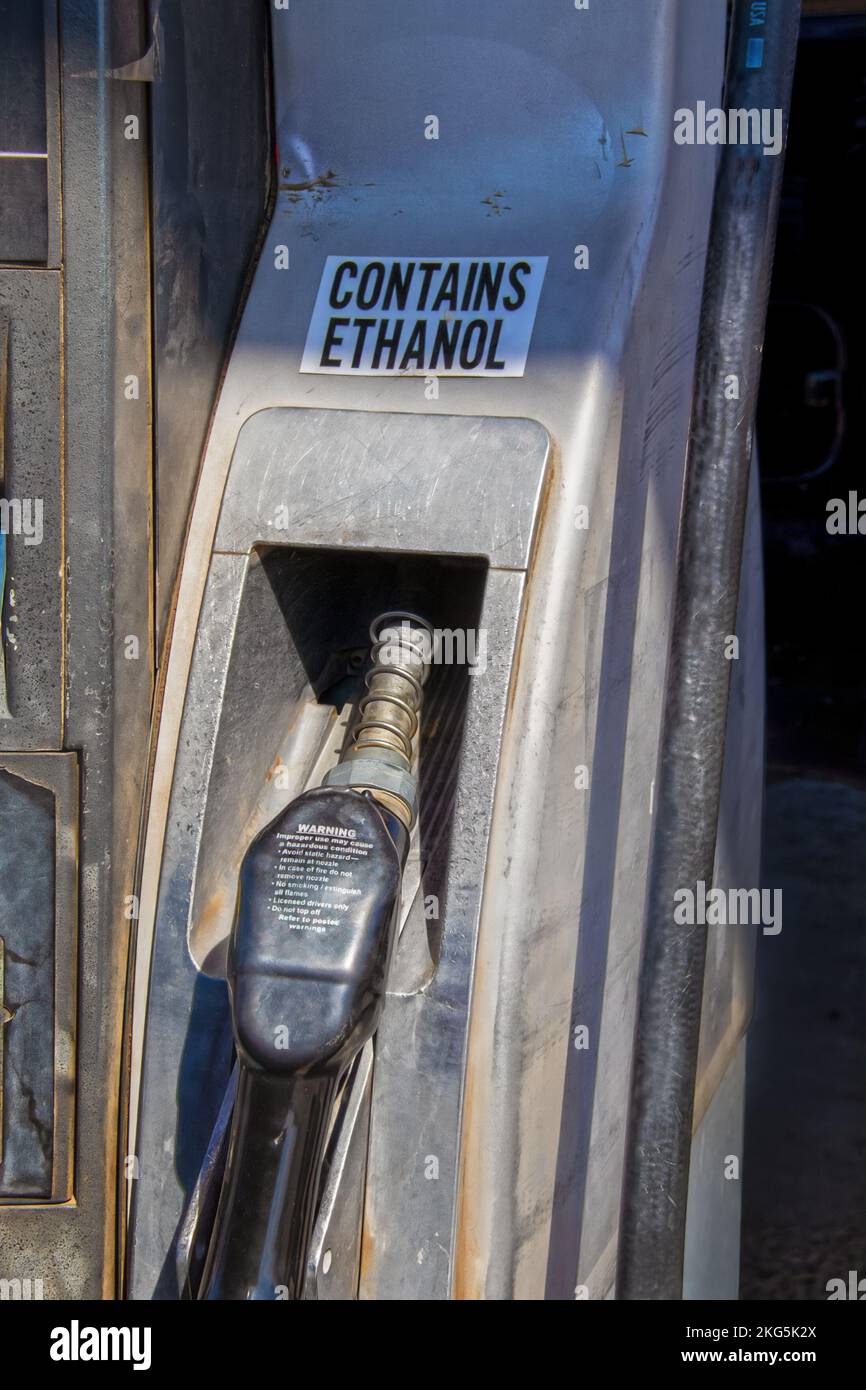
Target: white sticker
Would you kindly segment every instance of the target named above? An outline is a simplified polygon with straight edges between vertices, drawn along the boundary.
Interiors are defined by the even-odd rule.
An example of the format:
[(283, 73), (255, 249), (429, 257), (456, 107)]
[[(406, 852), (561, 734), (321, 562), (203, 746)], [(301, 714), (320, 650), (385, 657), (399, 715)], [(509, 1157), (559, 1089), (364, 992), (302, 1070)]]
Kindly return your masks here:
[(548, 257), (500, 257), (437, 259), (328, 256), (309, 327), (301, 367), (301, 372), (396, 376), (400, 375), (514, 377), (523, 375)]

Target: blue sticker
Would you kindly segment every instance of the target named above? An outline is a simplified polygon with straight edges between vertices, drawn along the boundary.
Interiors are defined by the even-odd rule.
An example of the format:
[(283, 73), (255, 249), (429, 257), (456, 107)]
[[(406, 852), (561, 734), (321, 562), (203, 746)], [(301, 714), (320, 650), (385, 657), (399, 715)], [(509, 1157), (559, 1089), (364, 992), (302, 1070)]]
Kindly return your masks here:
[(748, 42), (746, 58), (746, 69), (758, 69), (763, 67), (764, 59), (764, 50), (765, 40), (762, 38), (750, 38)]

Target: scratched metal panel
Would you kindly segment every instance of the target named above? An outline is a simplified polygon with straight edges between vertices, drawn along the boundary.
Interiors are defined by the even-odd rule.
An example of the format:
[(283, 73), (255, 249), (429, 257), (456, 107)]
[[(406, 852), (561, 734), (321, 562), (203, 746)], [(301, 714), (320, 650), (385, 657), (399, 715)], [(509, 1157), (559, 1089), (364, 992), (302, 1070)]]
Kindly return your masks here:
[(384, 550), (417, 549), (463, 555), (485, 555), (493, 567), (526, 567), (549, 446), (547, 432), (534, 421), (333, 411), (265, 410), (246, 422), (239, 438), (217, 533), (216, 550), (245, 553), (254, 542), (285, 542), (288, 515), (297, 544), (327, 545), (346, 541)]
[(60, 275), (52, 271), (2, 268), (0, 272), (0, 334), (8, 335), (8, 361), (5, 412), (2, 420), (4, 471), (0, 496), (7, 504), (2, 522), (8, 526), (6, 581), (2, 624), (9, 718), (0, 718), (0, 749), (60, 748), (62, 721), (62, 555), (61, 448)]

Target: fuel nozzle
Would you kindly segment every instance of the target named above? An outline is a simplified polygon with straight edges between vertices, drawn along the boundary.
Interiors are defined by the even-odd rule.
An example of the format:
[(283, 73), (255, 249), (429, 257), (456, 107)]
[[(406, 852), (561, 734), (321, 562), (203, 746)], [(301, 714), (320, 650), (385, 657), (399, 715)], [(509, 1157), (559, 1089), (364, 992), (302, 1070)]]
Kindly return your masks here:
[(415, 820), (418, 783), (413, 771), (413, 752), (424, 688), (433, 654), (434, 632), (425, 620), (409, 612), (393, 611), (380, 615), (370, 626), (373, 665), (366, 677), (367, 694), (360, 700), (351, 746), (342, 761), (326, 775), (323, 785), (367, 790), (410, 829)]
[(413, 761), (423, 690), (432, 654), (432, 629), (415, 615), (392, 611), (375, 620), (371, 628), (373, 663), (345, 757), (327, 776), (323, 786), (298, 795), (251, 844), (241, 866), (237, 911), (229, 949), (227, 975), (239, 1068), (224, 1179), (198, 1297), (206, 1299), (301, 1299), (306, 1262), (333, 1106), (342, 1078), (379, 1023), (399, 912), (402, 875), (417, 798)]

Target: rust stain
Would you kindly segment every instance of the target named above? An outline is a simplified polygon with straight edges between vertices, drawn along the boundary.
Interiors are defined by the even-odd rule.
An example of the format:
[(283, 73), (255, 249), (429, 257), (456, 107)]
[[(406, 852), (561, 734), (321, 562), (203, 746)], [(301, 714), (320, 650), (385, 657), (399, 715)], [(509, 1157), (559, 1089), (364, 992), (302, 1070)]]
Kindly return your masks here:
[(224, 914), (226, 901), (224, 889), (220, 888), (214, 892), (205, 904), (198, 919), (197, 930), (204, 930), (221, 920)]
[(629, 157), (625, 143), (624, 133), (621, 130), (621, 143), (623, 155), (623, 159), (617, 162), (616, 168), (624, 167), (623, 168), (630, 167), (634, 162), (633, 157)]
[(749, 1012), (742, 1001), (736, 1001), (727, 1028), (713, 1053), (704, 1066), (696, 1081), (693, 1111), (692, 1134), (696, 1133), (717, 1091), (725, 1077), (749, 1022)]
[(367, 1212), (365, 1202), (362, 1224), (359, 1260), (359, 1291), (363, 1290), (371, 1284), (375, 1285), (375, 1270), (377, 1251), (376, 1243)]
[(279, 184), (280, 191), (288, 191), (299, 192), (308, 191), (318, 188), (332, 188), (336, 187), (337, 174), (330, 169), (323, 174), (308, 180), (296, 182), (283, 182)]
[[(455, 1243), (453, 1292), (455, 1301), (478, 1301), (483, 1298), (480, 1283), (483, 1266), (476, 1225), (473, 1214), (472, 1188), (467, 1178), (467, 1167), (476, 1172), (481, 1168), (477, 1156), (468, 1152), (477, 1141), (473, 1138), (475, 1131), (473, 1116), (475, 1108), (476, 1070), (467, 1066), (462, 1127), (463, 1142), (467, 1151), (462, 1154), (459, 1170)], [(479, 950), (476, 963), (476, 977), (472, 993), (481, 988), (481, 978), (485, 965), (483, 952)]]
[(555, 442), (551, 436), (549, 455), (545, 469), (535, 522), (534, 530), (526, 572), (526, 582), (512, 667), (512, 675), (509, 682), (504, 719), (506, 728), (510, 723), (512, 715), (527, 626), (525, 616), (531, 595), (534, 565), (547, 517), (550, 511), (554, 488), (559, 472), (559, 453)]
[(501, 201), (506, 196), (503, 190), (495, 190), (493, 194), (486, 197), (481, 200), (482, 205), (489, 207), (488, 216), (495, 215), (499, 216), (504, 212), (510, 212), (512, 208)]

